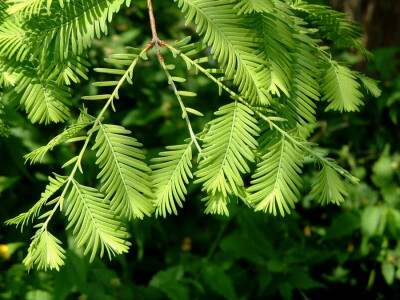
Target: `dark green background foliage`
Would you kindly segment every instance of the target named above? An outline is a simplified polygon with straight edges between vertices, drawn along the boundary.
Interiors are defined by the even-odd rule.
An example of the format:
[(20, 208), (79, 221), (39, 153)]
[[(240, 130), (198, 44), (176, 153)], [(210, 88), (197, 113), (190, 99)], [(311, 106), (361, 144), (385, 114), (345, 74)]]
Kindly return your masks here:
[[(398, 284), (400, 277), (400, 185), (399, 123), (400, 101), (399, 48), (371, 49), (375, 58), (365, 67), (358, 54), (338, 51), (334, 54), (380, 81), (383, 93), (379, 100), (367, 99), (360, 113), (325, 113), (320, 107), (317, 127), (310, 140), (316, 142), (344, 167), (361, 180), (359, 185), (346, 184), (350, 194), (341, 206), (321, 206), (309, 196), (303, 197), (292, 213), (283, 218), (250, 210), (242, 203), (229, 203), (230, 217), (205, 215), (199, 186), (190, 185), (184, 207), (176, 217), (135, 219), (128, 224), (133, 246), (128, 254), (117, 256), (112, 262), (96, 259), (91, 265), (80, 249), (75, 248), (71, 232), (65, 230), (65, 218), (56, 218), (52, 223), (52, 232), (65, 242), (67, 260), (64, 267), (57, 271), (42, 272), (34, 270), (27, 273), (22, 262), (34, 230), (28, 226), (21, 235), (18, 228), (4, 226), (5, 221), (28, 209), (36, 202), (47, 183), (48, 169), (61, 174), (60, 163), (72, 158), (78, 150), (75, 144), (64, 145), (45, 157), (42, 165), (25, 165), (23, 155), (46, 143), (63, 129), (61, 125), (32, 125), (23, 114), (10, 105), (4, 107), (5, 119), (10, 126), (10, 137), (0, 140), (0, 192), (2, 207), (0, 211), (0, 299), (147, 299), (330, 299), (360, 297), (364, 299), (396, 299), (400, 294)], [(122, 87), (119, 97), (129, 100), (117, 102), (117, 113), (107, 113), (107, 120), (112, 124), (120, 124), (134, 132), (136, 138), (144, 144), (147, 158), (155, 157), (165, 146), (180, 144), (187, 136), (186, 123), (181, 117), (181, 110), (156, 59), (137, 66), (133, 77), (134, 89), (129, 85)], [(136, 0), (132, 8), (124, 9), (115, 17), (109, 28), (108, 36), (94, 42), (88, 59), (94, 68), (104, 66), (103, 58), (115, 52), (122, 52), (126, 45), (141, 46), (151, 35), (148, 21), (146, 0)], [(195, 132), (199, 132), (204, 124), (221, 105), (230, 102), (227, 95), (218, 96), (218, 89), (203, 76), (189, 76), (184, 88), (198, 94), (197, 99), (189, 98), (187, 105), (195, 104), (196, 110), (209, 112), (206, 117), (193, 122)], [(179, 39), (188, 35), (195, 36), (194, 27), (185, 27), (181, 12), (166, 1), (153, 1), (160, 38), (171, 40)], [(89, 79), (74, 87), (73, 103), (77, 107), (81, 97), (98, 93), (91, 84), (102, 75), (89, 73)], [(95, 186), (97, 171), (93, 152), (84, 162), (85, 175), (76, 178), (88, 186)], [(312, 162), (306, 163), (302, 193), (307, 196), (316, 175)], [(177, 76), (186, 77), (186, 66), (181, 62), (174, 71)], [(97, 103), (85, 102), (88, 109), (93, 112), (99, 109)]]

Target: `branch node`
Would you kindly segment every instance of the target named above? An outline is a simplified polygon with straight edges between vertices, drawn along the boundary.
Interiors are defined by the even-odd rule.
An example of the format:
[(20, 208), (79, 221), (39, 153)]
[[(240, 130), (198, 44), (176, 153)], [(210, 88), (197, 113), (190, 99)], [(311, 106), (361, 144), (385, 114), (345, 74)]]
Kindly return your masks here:
[(151, 42), (147, 43), (145, 48), (146, 48), (147, 51), (151, 50), (154, 46), (154, 44), (152, 40)]

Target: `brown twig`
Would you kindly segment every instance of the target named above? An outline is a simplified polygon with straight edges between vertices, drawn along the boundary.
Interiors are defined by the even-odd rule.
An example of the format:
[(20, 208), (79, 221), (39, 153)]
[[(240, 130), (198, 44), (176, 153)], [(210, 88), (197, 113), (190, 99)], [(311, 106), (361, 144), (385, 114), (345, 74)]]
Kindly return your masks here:
[(183, 116), (186, 121), (190, 135), (200, 154), (202, 150), (193, 131), (188, 114), (174, 82), (168, 70), (163, 57), (160, 50), (160, 47), (167, 47), (168, 45), (166, 42), (159, 39), (157, 32), (152, 3), (152, 0), (147, 0), (149, 14), (150, 22), (152, 33), (152, 41), (148, 45), (151, 49), (154, 45), (156, 46), (157, 56), (160, 64), (164, 70), (168, 78), (168, 80), (173, 89), (176, 96), (178, 100), (182, 110)]
[(155, 19), (153, 9), (152, 0), (147, 0), (149, 15), (151, 28), (152, 34), (152, 39), (151, 43), (156, 46), (157, 56), (160, 61), (163, 61), (163, 58), (160, 51), (160, 46), (164, 48), (165, 42), (159, 39), (157, 32)]

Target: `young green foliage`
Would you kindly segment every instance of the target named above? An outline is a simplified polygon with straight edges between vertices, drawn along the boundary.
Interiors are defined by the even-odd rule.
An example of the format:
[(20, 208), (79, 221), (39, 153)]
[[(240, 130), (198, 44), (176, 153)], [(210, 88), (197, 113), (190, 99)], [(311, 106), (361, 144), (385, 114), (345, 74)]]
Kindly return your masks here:
[(59, 270), (60, 266), (64, 265), (65, 254), (65, 250), (60, 246), (61, 241), (59, 240), (49, 232), (46, 230), (44, 231), (38, 230), (33, 238), (33, 240), (28, 250), (28, 253), (23, 262), (28, 270), (33, 268), (34, 265), (36, 265), (38, 270), (42, 270), (53, 269)]
[[(191, 44), (190, 37), (171, 43), (159, 40), (153, 18), (151, 23), (153, 38), (141, 49), (127, 47), (127, 53), (113, 54), (104, 60), (112, 66), (94, 69), (105, 79), (92, 85), (107, 92), (84, 96), (82, 100), (103, 103), (99, 114), (93, 118), (83, 109), (79, 118), (46, 145), (25, 156), (27, 162), (40, 162), (47, 153), (62, 143), (83, 142), (79, 152), (62, 166), (70, 171), (65, 175), (52, 178), (42, 197), (30, 210), (7, 222), (22, 227), (37, 217), (41, 219), (25, 260), (26, 268), (59, 269), (65, 257), (60, 241), (49, 233), (48, 227), (56, 211), (65, 210), (77, 247), (84, 247), (91, 260), (107, 252), (109, 257), (127, 252), (130, 244), (124, 221), (151, 215), (155, 211), (155, 217), (175, 213), (183, 206), (189, 183), (202, 184), (206, 213), (229, 215), (228, 204), (239, 199), (255, 210), (284, 215), (289, 213), (301, 196), (303, 160), (310, 157), (321, 167), (312, 188), (311, 195), (322, 203), (341, 204), (347, 194), (342, 178), (354, 183), (358, 180), (331, 159), (324, 156), (307, 140), (315, 126), (317, 101), (327, 101), (326, 108), (343, 112), (357, 111), (362, 104), (361, 85), (374, 96), (380, 96), (377, 82), (335, 61), (323, 41), (331, 40), (337, 48), (351, 47), (365, 53), (358, 40), (360, 36), (359, 26), (342, 15), (323, 6), (311, 5), (304, 1), (264, 0), (170, 0), (183, 12), (187, 24), (194, 22), (202, 40)], [(69, 120), (72, 89), (68, 86), (87, 78), (89, 65), (86, 53), (95, 38), (107, 33), (107, 25), (123, 5), (130, 6), (130, 0), (28, 0), (8, 0), (0, 13), (0, 86), (27, 114), (32, 123), (54, 123)], [(142, 144), (132, 137), (130, 131), (119, 125), (104, 123), (110, 106), (115, 112), (115, 101), (120, 99), (119, 90), (127, 82), (133, 85), (133, 73), (137, 64), (148, 59), (147, 52), (156, 49), (157, 58), (180, 108), (187, 128), (187, 140), (183, 145), (169, 146), (147, 165)], [(223, 104), (198, 135), (194, 130), (190, 118), (204, 118), (203, 113), (187, 105), (189, 100), (198, 98), (195, 92), (184, 89), (186, 78), (172, 74), (173, 65), (166, 64), (161, 47), (185, 62), (188, 70), (203, 74), (231, 97), (232, 102)], [(75, 175), (85, 172), (82, 163), (87, 151), (93, 151), (97, 158), (99, 190), (79, 183)], [(54, 206), (41, 216), (39, 211), (45, 206)], [(4, 125), (0, 118), (0, 134), (4, 135)]]
[(150, 216), (153, 210), (150, 199), (153, 199), (152, 186), (149, 174), (151, 170), (143, 161), (145, 157), (139, 147), (143, 146), (134, 138), (129, 136), (130, 132), (122, 127), (114, 125), (107, 125), (99, 123), (97, 130), (96, 140), (93, 149), (97, 151), (96, 155), (98, 158), (96, 162), (102, 170), (98, 176), (102, 184), (101, 191), (106, 194), (106, 199), (111, 201), (111, 209), (117, 213), (131, 218), (142, 218), (146, 215)]
[(187, 24), (193, 21), (198, 25), (197, 32), (204, 37), (204, 43), (211, 47), (211, 51), (218, 59), (218, 60), (224, 68), (228, 78), (233, 78), (241, 93), (252, 102), (265, 104), (269, 104), (267, 89), (267, 81), (265, 75), (265, 69), (261, 66), (266, 63), (259, 49), (261, 46), (256, 30), (242, 25), (250, 20), (241, 15), (238, 15), (233, 2), (225, 0), (175, 0), (186, 16), (187, 20)]
[(254, 137), (258, 135), (259, 130), (256, 124), (257, 123), (252, 115), (253, 113), (248, 107), (238, 101), (236, 101), (220, 108), (215, 114), (219, 117), (210, 122), (211, 127), (203, 139), (204, 148), (200, 156), (199, 170), (195, 174), (197, 178), (196, 182), (203, 183), (203, 189), (210, 195), (214, 195), (221, 192), (224, 197), (231, 195), (239, 196), (239, 188), (245, 186), (241, 175), (250, 172), (248, 162), (254, 162), (254, 155), (253, 150), (257, 149), (257, 143)]
[(7, 221), (6, 224), (9, 225), (15, 225), (17, 226), (21, 225), (21, 232), (24, 226), (26, 225), (39, 215), (40, 211), (42, 208), (66, 182), (66, 178), (56, 175), (55, 174), (55, 178), (49, 177), (49, 184), (47, 185), (45, 190), (42, 194), (40, 199), (28, 212), (22, 213), (16, 217)]
[(85, 254), (91, 251), (90, 261), (93, 261), (100, 247), (100, 258), (104, 255), (105, 249), (110, 257), (114, 255), (123, 253), (128, 251), (130, 243), (126, 241), (128, 235), (124, 226), (116, 217), (116, 216), (109, 206), (109, 202), (105, 200), (103, 195), (93, 188), (83, 186), (73, 179), (71, 189), (67, 198), (68, 207), (65, 213), (68, 218), (69, 224), (67, 229), (74, 228), (73, 232), (76, 236), (76, 243), (79, 248), (86, 244)]
[(358, 107), (363, 104), (362, 100), (363, 94), (359, 91), (360, 85), (357, 81), (356, 75), (349, 69), (334, 62), (332, 62), (326, 71), (326, 72), (321, 83), (321, 87), (324, 93), (322, 100), (330, 102), (326, 109), (327, 110), (337, 110), (341, 112), (346, 111), (359, 111)]
[(77, 134), (81, 132), (85, 128), (93, 123), (94, 121), (93, 117), (89, 116), (84, 110), (80, 115), (77, 121), (65, 129), (62, 133), (55, 137), (46, 145), (39, 148), (24, 156), (24, 158), (32, 163), (41, 162), (44, 157), (48, 151), (52, 151), (55, 147), (63, 143), (72, 141), (71, 139), (75, 138)]
[(315, 182), (313, 185), (313, 189), (311, 194), (319, 198), (319, 202), (323, 204), (333, 203), (339, 205), (344, 201), (344, 197), (348, 195), (343, 183), (340, 178), (338, 174), (332, 167), (325, 165), (319, 173)]
[(303, 156), (303, 152), (301, 148), (285, 136), (276, 131), (268, 130), (263, 138), (269, 142), (265, 147), (266, 152), (262, 157), (253, 176), (253, 180), (248, 190), (251, 194), (247, 200), (250, 204), (254, 206), (256, 211), (264, 211), (277, 215), (278, 210), (282, 216), (286, 213), (290, 213), (290, 209), (294, 208), (294, 204), (300, 195), (299, 188), (302, 184), (300, 175), (301, 171)]
[(193, 141), (186, 144), (173, 146), (168, 146), (167, 151), (159, 153), (159, 157), (153, 159), (151, 167), (153, 171), (153, 182), (155, 189), (156, 199), (154, 204), (156, 208), (155, 215), (166, 217), (167, 213), (171, 214), (172, 212), (177, 215), (176, 203), (181, 209), (183, 206), (182, 201), (184, 201), (187, 190), (186, 186), (193, 177), (191, 169), (192, 169), (192, 147)]

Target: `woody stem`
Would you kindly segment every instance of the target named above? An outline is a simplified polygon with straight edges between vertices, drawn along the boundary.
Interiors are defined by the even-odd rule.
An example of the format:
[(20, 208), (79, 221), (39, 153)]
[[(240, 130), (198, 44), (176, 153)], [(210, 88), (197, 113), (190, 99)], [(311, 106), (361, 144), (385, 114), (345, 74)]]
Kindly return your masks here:
[(160, 51), (160, 47), (161, 45), (162, 47), (164, 42), (159, 39), (157, 32), (155, 19), (153, 9), (152, 0), (147, 0), (149, 14), (151, 30), (152, 32), (152, 41), (151, 43), (156, 46), (157, 56), (160, 61), (164, 59), (163, 58)]

